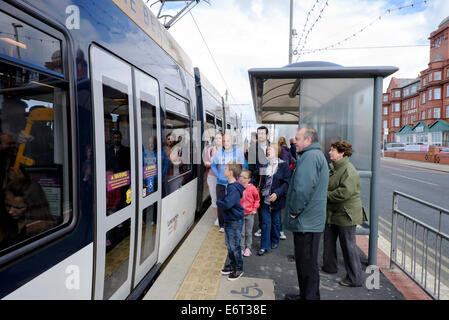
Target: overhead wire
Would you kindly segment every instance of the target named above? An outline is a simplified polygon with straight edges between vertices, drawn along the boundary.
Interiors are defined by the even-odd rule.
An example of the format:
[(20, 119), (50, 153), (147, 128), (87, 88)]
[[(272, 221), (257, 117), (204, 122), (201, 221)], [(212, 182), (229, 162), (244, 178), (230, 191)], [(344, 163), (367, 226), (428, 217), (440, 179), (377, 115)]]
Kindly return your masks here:
[(236, 103), (236, 99), (233, 96), (225, 79), (211, 51), (204, 36), (192, 13), (192, 12), (189, 11), (189, 12), (198, 31), (204, 43), (213, 62), (222, 80), (226, 87), (227, 92)]
[(319, 0), (315, 0), (315, 1), (311, 9), (309, 9), (309, 10), (306, 17), (306, 21), (305, 21), (301, 35), (299, 38), (298, 42), (294, 50), (295, 51), (296, 51), (301, 43), (303, 36), (304, 38), (306, 28), (309, 20), (309, 18), (315, 7), (318, 4)]
[[(426, 44), (412, 44), (410, 45), (393, 45), (387, 46), (389, 45), (381, 46), (372, 46), (352, 47), (348, 47), (332, 48), (326, 50), (354, 50), (373, 49), (384, 49), (397, 48), (416, 47), (427, 47), (430, 45)], [(304, 54), (306, 54), (312, 51), (315, 51), (319, 49), (306, 49), (308, 50), (304, 50)]]
[[(355, 37), (364, 31), (371, 26), (376, 22), (381, 21), (382, 17), (393, 12), (408, 8), (413, 8), (415, 5), (422, 4), (426, 5), (430, 0), (423, 0), (421, 1), (412, 2), (411, 4), (402, 6), (395, 8), (391, 8), (387, 9), (380, 15), (369, 23), (365, 25), (359, 30), (355, 32), (343, 39), (325, 47), (320, 48), (316, 49), (303, 50), (298, 53), (298, 57), (296, 59), (296, 63), (302, 55), (328, 50), (330, 50), (335, 47)], [(420, 44), (416, 46), (421, 46)]]
[(305, 46), (306, 45), (309, 34), (311, 33), (316, 24), (322, 17), (324, 10), (328, 5), (328, 0), (326, 0), (325, 4), (324, 4), (319, 13), (318, 16), (311, 26), (307, 32), (305, 36), (304, 41), (300, 50), (298, 54), (298, 57), (296, 61), (297, 61), (301, 54), (301, 53)]

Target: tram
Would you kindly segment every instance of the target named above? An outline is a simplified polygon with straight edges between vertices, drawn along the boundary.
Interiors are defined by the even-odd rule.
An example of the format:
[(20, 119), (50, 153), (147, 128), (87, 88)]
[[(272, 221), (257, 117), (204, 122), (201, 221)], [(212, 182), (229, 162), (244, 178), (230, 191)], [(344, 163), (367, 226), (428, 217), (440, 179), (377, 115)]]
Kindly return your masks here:
[(142, 295), (163, 264), (210, 203), (200, 152), (212, 142), (215, 130), (237, 132), (242, 127), (238, 115), (229, 107), (218, 93), (141, 0), (43, 0), (0, 1), (0, 220), (0, 299), (136, 299)]

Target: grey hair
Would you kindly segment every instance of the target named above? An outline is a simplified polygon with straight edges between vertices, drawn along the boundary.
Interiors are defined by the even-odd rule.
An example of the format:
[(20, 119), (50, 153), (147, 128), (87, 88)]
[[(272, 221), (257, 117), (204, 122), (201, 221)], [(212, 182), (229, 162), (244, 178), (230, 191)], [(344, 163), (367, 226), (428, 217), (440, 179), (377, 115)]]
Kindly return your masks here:
[(304, 133), (303, 138), (304, 136), (304, 140), (310, 137), (312, 143), (319, 142), (318, 137), (318, 135), (315, 129), (311, 127), (306, 127)]

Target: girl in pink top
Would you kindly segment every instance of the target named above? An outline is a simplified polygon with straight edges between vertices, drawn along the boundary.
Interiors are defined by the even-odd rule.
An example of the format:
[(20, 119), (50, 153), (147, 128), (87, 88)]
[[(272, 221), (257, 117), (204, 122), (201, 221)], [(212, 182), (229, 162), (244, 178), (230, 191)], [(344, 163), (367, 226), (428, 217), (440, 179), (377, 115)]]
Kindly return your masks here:
[(242, 229), (241, 242), (242, 254), (247, 257), (251, 255), (252, 236), (252, 232), (254, 221), (254, 216), (257, 212), (260, 205), (260, 200), (259, 193), (256, 187), (250, 183), (252, 176), (251, 171), (247, 170), (243, 170), (240, 175), (240, 183), (246, 188), (241, 199), (241, 206), (245, 209), (244, 225)]

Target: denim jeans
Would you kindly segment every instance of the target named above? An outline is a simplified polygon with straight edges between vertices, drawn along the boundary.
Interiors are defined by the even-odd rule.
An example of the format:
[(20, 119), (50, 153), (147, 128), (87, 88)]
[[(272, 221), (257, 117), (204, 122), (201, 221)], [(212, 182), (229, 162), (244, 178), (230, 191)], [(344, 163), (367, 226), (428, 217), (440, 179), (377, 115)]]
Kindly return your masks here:
[(240, 241), (241, 241), (241, 235), (244, 222), (243, 218), (237, 221), (233, 221), (225, 220), (224, 223), (225, 235), (225, 239), (226, 245), (228, 249), (228, 259), (229, 263), (233, 269), (239, 271), (243, 270), (243, 259)]
[(281, 221), (281, 210), (270, 210), (270, 208), (265, 202), (262, 206), (262, 216), (261, 239), (261, 249), (267, 250), (271, 249), (271, 245), (277, 245), (280, 239)]

